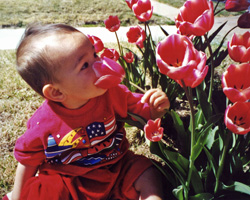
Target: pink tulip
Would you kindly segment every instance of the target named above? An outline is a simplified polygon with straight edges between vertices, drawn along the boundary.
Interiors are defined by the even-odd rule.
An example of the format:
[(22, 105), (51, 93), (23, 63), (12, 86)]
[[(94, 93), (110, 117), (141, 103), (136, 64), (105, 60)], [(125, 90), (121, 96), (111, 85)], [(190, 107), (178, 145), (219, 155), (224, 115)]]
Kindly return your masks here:
[(99, 38), (95, 36), (87, 35), (87, 36), (91, 42), (94, 46), (96, 53), (97, 53), (103, 50), (104, 49), (104, 45), (100, 38)]
[(135, 15), (139, 21), (144, 22), (149, 20), (152, 16), (153, 12), (153, 8), (151, 4), (151, 1), (149, 0), (138, 0), (137, 2), (133, 4), (132, 9)]
[(125, 0), (129, 8), (132, 9), (132, 6), (136, 3), (137, 3), (138, 0)]
[(123, 55), (123, 57), (127, 63), (132, 63), (134, 59), (134, 55), (131, 51), (127, 53), (126, 53), (124, 57)]
[(246, 32), (242, 35), (234, 33), (231, 39), (232, 40), (228, 42), (228, 51), (230, 58), (237, 62), (249, 62), (250, 60), (250, 31)]
[(114, 32), (118, 30), (120, 27), (120, 21), (117, 16), (109, 16), (109, 18), (105, 20), (104, 21), (105, 26), (110, 32)]
[(143, 48), (144, 47), (143, 42), (144, 42), (146, 38), (146, 34), (144, 30), (139, 26), (133, 26), (135, 27), (130, 27), (130, 28), (126, 35), (127, 35), (128, 41), (130, 43), (134, 43), (140, 47), (141, 48)]
[(250, 5), (250, 1), (248, 0), (227, 0), (225, 4), (225, 8), (227, 11), (231, 11), (235, 12), (247, 10)]
[(158, 67), (161, 73), (166, 75), (173, 79), (177, 82), (183, 87), (182, 81), (184, 81), (185, 85), (193, 88), (197, 86), (202, 82), (206, 75), (208, 70), (208, 66), (206, 66), (206, 57), (205, 53), (201, 51), (197, 51), (194, 47), (190, 39), (186, 36), (182, 36), (178, 34), (172, 34), (166, 38), (157, 45), (156, 54), (156, 59)]
[(237, 24), (239, 28), (250, 28), (250, 12), (248, 11), (246, 12), (239, 17), (238, 20)]
[(192, 36), (190, 35), (200, 36), (204, 35), (207, 32), (213, 27), (214, 22), (213, 3), (212, 1), (202, 0), (187, 0), (184, 4), (180, 9), (180, 11), (176, 19), (175, 20), (178, 31), (179, 32), (183, 35)]
[(144, 127), (144, 131), (147, 139), (153, 142), (157, 142), (161, 140), (163, 136), (163, 128), (159, 126), (161, 126), (161, 119), (159, 118), (158, 117), (155, 121), (151, 120), (150, 119)]
[(108, 89), (117, 85), (120, 84), (125, 76), (125, 72), (123, 68), (117, 63), (111, 59), (105, 57), (100, 61), (98, 61), (94, 63), (93, 68), (95, 72), (97, 79), (95, 82), (95, 84), (96, 86), (104, 89)]
[(245, 134), (249, 132), (250, 130), (250, 102), (237, 102), (232, 105), (230, 104), (227, 108), (225, 112), (225, 114), (224, 121), (227, 128), (231, 131), (236, 134)]
[(111, 59), (115, 61), (117, 61), (119, 58), (119, 54), (115, 49), (107, 48), (106, 48), (100, 56), (102, 58), (106, 57)]
[(244, 101), (250, 99), (250, 78), (249, 80), (250, 74), (250, 64), (244, 63), (237, 66), (232, 64), (231, 64), (223, 74), (222, 77), (222, 85), (223, 91), (227, 97), (231, 102)]

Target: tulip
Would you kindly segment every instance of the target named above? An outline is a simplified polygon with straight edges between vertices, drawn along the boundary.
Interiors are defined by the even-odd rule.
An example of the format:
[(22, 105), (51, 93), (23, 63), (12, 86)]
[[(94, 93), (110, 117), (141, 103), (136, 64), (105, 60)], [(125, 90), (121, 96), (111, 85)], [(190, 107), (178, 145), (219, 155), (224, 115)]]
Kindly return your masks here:
[(104, 49), (104, 45), (100, 38), (99, 38), (95, 36), (87, 35), (87, 36), (91, 42), (94, 46), (96, 53), (97, 53), (103, 50)]
[(213, 27), (214, 21), (213, 5), (212, 1), (202, 0), (187, 0), (181, 8), (179, 13), (175, 20), (178, 31), (179, 32), (183, 35), (192, 36), (190, 35), (200, 36), (204, 35), (207, 32)]
[(135, 27), (130, 27), (130, 28), (126, 35), (127, 35), (128, 41), (130, 43), (134, 43), (140, 47), (141, 48), (143, 48), (144, 47), (143, 42), (144, 42), (146, 38), (146, 34), (144, 30), (139, 26), (133, 26)]
[(126, 53), (124, 57), (123, 55), (123, 57), (127, 63), (132, 63), (134, 59), (134, 55), (131, 51), (127, 53)]
[(178, 34), (172, 34), (159, 43), (158, 43), (156, 51), (156, 59), (159, 70), (161, 73), (166, 75), (173, 79), (177, 82), (183, 87), (182, 81), (184, 81), (185, 85), (193, 88), (199, 85), (206, 76), (208, 70), (208, 66), (206, 66), (206, 56), (204, 52), (198, 51), (194, 48), (193, 44), (190, 39), (186, 36), (182, 36)]
[(233, 11), (235, 12), (247, 10), (250, 5), (250, 1), (248, 0), (227, 0), (225, 4), (225, 9), (228, 11)]
[(250, 130), (250, 102), (237, 102), (232, 105), (230, 104), (227, 108), (225, 112), (225, 114), (224, 121), (227, 128), (231, 131), (236, 134), (245, 134), (249, 132)]
[(227, 70), (223, 73), (222, 78), (222, 85), (223, 91), (227, 97), (231, 102), (244, 101), (250, 99), (250, 78), (249, 80), (250, 74), (250, 64), (244, 63), (237, 66), (232, 64), (229, 66)]
[(135, 15), (139, 21), (144, 22), (149, 20), (152, 16), (153, 12), (153, 8), (151, 4), (151, 1), (149, 0), (138, 0), (137, 2), (133, 4), (132, 9)]
[(108, 89), (117, 85), (122, 82), (122, 81), (125, 76), (125, 72), (123, 68), (118, 63), (113, 60), (106, 57), (105, 57), (100, 61), (98, 61), (93, 64), (93, 69), (96, 75), (97, 79), (94, 84), (98, 87), (105, 89)]
[(115, 61), (117, 61), (119, 58), (119, 54), (115, 49), (107, 48), (106, 48), (100, 56), (102, 58), (106, 57)]
[(228, 42), (228, 51), (230, 58), (237, 62), (249, 62), (250, 60), (250, 31), (246, 32), (242, 35), (234, 33), (231, 39), (232, 40)]
[(136, 3), (137, 3), (138, 0), (125, 0), (129, 8), (132, 9), (132, 6)]
[(250, 13), (248, 10), (247, 12), (241, 15), (238, 19), (238, 20), (237, 24), (239, 28), (250, 28)]
[(147, 124), (144, 127), (144, 131), (147, 139), (153, 142), (157, 142), (161, 140), (163, 136), (163, 129), (164, 128), (160, 127), (161, 123), (161, 119), (159, 118), (158, 117), (155, 121), (151, 120), (148, 120)]
[(105, 26), (110, 32), (114, 32), (118, 30), (120, 27), (120, 21), (117, 16), (109, 16), (109, 18), (105, 20), (104, 21)]

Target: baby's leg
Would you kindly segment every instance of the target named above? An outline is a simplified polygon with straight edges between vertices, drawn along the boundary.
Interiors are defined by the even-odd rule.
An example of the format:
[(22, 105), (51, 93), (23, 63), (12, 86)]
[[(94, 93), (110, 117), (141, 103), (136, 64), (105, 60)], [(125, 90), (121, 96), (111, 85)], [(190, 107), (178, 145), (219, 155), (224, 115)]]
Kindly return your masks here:
[(134, 185), (136, 190), (140, 193), (140, 200), (161, 200), (163, 199), (162, 184), (162, 179), (160, 173), (156, 168), (152, 167), (149, 168), (141, 174), (141, 175), (136, 181)]

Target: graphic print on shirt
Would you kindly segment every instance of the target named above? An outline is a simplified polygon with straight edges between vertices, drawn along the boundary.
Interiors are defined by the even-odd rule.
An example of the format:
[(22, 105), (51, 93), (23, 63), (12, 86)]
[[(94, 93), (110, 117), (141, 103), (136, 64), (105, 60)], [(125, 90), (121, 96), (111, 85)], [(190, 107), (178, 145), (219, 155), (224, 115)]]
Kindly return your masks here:
[(102, 122), (95, 122), (90, 124), (86, 127), (81, 127), (73, 130), (66, 134), (57, 145), (55, 138), (51, 135), (49, 135), (48, 140), (48, 146), (45, 152), (46, 158), (48, 163), (76, 164), (77, 165), (91, 165), (107, 161), (113, 159), (121, 154), (119, 147), (119, 145), (123, 138), (123, 133), (114, 133), (117, 127), (115, 118), (114, 116)]

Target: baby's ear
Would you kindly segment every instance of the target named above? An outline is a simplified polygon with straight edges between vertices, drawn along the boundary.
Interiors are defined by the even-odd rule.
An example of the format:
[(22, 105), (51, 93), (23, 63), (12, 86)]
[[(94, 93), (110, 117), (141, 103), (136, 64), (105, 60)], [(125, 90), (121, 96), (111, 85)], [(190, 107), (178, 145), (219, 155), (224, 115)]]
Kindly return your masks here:
[(52, 84), (46, 84), (43, 88), (43, 93), (44, 97), (50, 100), (57, 102), (63, 102), (65, 98), (65, 95), (57, 88)]

